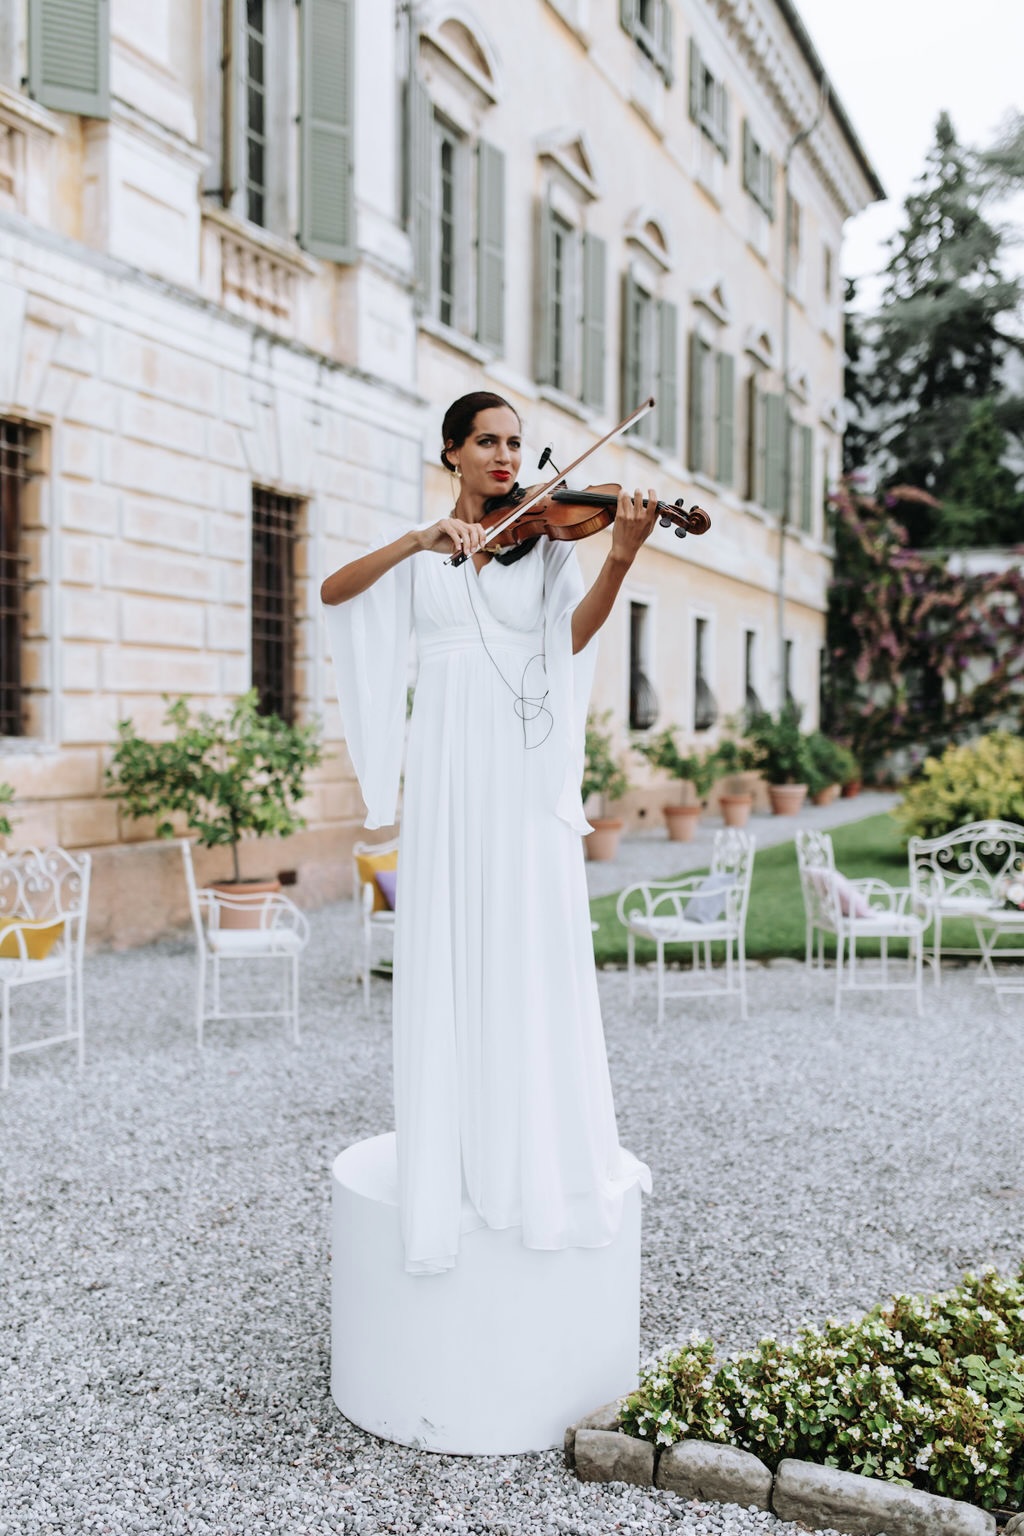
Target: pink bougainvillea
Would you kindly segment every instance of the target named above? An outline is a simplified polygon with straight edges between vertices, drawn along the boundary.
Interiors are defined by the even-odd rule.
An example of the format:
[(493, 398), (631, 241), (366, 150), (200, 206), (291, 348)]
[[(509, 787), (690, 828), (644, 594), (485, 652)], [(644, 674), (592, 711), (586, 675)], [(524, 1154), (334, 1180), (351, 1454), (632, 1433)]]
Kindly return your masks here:
[(934, 500), (914, 487), (896, 487), (881, 503), (846, 481), (831, 500), (836, 558), (828, 615), (828, 684), (825, 702), (826, 729), (849, 744), (866, 770), (877, 769), (898, 752), (916, 758), (1000, 724), (1019, 729), (1024, 712), (1024, 548), (1005, 568), (971, 572), (953, 568), (945, 552), (913, 550), (896, 511), (901, 503)]

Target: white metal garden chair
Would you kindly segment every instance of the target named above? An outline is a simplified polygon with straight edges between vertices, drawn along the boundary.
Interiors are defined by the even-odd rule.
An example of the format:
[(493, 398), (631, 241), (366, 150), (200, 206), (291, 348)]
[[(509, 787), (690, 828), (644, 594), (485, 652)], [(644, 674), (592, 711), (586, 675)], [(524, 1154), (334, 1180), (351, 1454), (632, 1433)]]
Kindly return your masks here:
[[(72, 854), (59, 847), (43, 849), (31, 848), (0, 857), (0, 990), (2, 994), (2, 1024), (0, 1028), (0, 1089), (9, 1088), (11, 1055), (75, 1040), (80, 1070), (84, 1063), (83, 963), (91, 864), (89, 854)], [(11, 1043), (11, 990), (40, 981), (64, 981), (65, 1032)]]
[[(191, 915), (197, 939), (199, 964), (196, 1000), (197, 1044), (204, 1046), (204, 1022), (246, 1018), (280, 1017), (290, 1024), (292, 1042), (299, 1042), (299, 958), (309, 939), (308, 920), (291, 899), (279, 893), (257, 896), (231, 895), (208, 888), (197, 889), (190, 843), (181, 841)], [(251, 963), (270, 959), (282, 962), (282, 991), (280, 1007), (226, 1012), (223, 1007), (221, 965), (226, 961)], [(249, 926), (227, 926), (240, 917), (248, 922)]]
[(360, 870), (359, 861), (364, 860), (364, 868), (368, 867), (368, 861), (379, 859), (398, 851), (399, 840), (397, 836), (381, 843), (359, 842), (353, 846), (353, 897), (359, 907), (361, 939), (361, 974), (364, 1008), (368, 1010), (370, 1002), (370, 983), (375, 949), (381, 939), (390, 953), (393, 949), (395, 914), (393, 907), (382, 905), (375, 879), (367, 879)]
[[(832, 839), (827, 832), (801, 829), (795, 839), (806, 925), (806, 963), (809, 968), (823, 970), (825, 935), (833, 935), (836, 943), (835, 1016), (839, 1017), (843, 992), (885, 989), (913, 990), (918, 1015), (922, 1013), (923, 936), (930, 920), (927, 905), (908, 887), (896, 887), (876, 878), (850, 880), (835, 869)], [(899, 963), (890, 957), (888, 947), (891, 939), (907, 941), (909, 980), (892, 979)], [(857, 957), (857, 942), (868, 938), (880, 941), (881, 956), (877, 972)]]
[[(625, 888), (618, 898), (617, 915), (627, 932), (629, 1001), (633, 997), (636, 938), (646, 939), (656, 944), (657, 1022), (662, 1023), (666, 998), (738, 994), (742, 1017), (747, 1018), (745, 930), (756, 843), (755, 835), (730, 827), (715, 832), (710, 873), (660, 882), (641, 882)], [(691, 981), (683, 990), (667, 992), (665, 982), (665, 949), (669, 944), (692, 947)], [(716, 971), (712, 964), (712, 944), (725, 944), (724, 964)]]
[[(929, 909), (933, 931), (928, 957), (933, 967), (935, 984), (940, 986), (942, 954), (960, 957), (982, 953), (981, 945), (970, 948), (943, 946), (943, 921), (958, 918), (977, 922), (1002, 903), (1002, 889), (1024, 861), (1024, 825), (992, 819), (966, 824), (934, 838), (910, 837), (908, 847), (910, 887)], [(1004, 958), (1020, 958), (1023, 952), (1019, 949), (1000, 951)]]

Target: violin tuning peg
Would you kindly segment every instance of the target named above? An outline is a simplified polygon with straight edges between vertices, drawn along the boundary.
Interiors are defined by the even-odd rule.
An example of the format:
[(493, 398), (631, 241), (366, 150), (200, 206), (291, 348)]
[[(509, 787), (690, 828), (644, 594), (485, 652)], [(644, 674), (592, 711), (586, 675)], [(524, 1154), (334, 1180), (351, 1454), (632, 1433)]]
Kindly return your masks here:
[(670, 527), (672, 520), (667, 514), (662, 514), (659, 518), (659, 523), (661, 527)]
[(687, 535), (687, 529), (677, 526), (674, 530), (676, 538), (685, 538)]

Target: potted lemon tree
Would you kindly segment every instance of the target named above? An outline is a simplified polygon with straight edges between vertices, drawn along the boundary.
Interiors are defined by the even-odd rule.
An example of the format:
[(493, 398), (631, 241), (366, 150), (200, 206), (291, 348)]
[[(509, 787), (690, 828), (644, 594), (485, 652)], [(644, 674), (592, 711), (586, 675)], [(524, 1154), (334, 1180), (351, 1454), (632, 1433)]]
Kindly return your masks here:
[[(322, 761), (318, 724), (289, 724), (276, 715), (259, 713), (256, 690), (249, 690), (219, 718), (203, 710), (192, 716), (186, 697), (169, 704), (166, 719), (173, 732), (169, 739), (154, 742), (141, 737), (129, 718), (119, 722), (115, 749), (105, 775), (109, 794), (120, 801), (130, 819), (154, 817), (156, 837), (172, 838), (182, 826), (196, 835), (197, 843), (206, 848), (227, 847), (232, 853), (233, 879), (212, 884), (229, 895), (259, 898), (281, 887), (276, 877), (242, 880), (238, 848), (243, 839), (289, 836), (306, 824), (297, 809), (304, 795), (304, 774)], [(233, 914), (226, 910), (220, 919), (227, 927)]]
[(716, 772), (714, 753), (681, 752), (677, 743), (674, 727), (669, 727), (647, 740), (634, 741), (635, 750), (656, 768), (680, 783), (680, 802), (663, 805), (670, 840), (691, 841), (704, 804), (715, 780)]
[(621, 759), (615, 756), (612, 736), (606, 725), (611, 715), (609, 711), (600, 716), (588, 715), (586, 728), (584, 773), (581, 788), (584, 804), (592, 797), (598, 797), (599, 815), (588, 817), (594, 830), (585, 838), (587, 857), (592, 860), (609, 860), (615, 857), (624, 824), (623, 819), (608, 815), (608, 805), (625, 795), (629, 788), (629, 780)]

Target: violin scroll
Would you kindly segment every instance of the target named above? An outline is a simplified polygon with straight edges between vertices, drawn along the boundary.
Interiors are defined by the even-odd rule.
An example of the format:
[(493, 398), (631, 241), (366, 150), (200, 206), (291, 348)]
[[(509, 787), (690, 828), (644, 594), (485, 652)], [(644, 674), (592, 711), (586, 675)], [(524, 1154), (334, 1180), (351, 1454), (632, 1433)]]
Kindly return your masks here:
[(674, 526), (675, 535), (680, 538), (685, 538), (689, 532), (697, 536), (707, 533), (711, 525), (711, 517), (701, 508), (695, 505), (686, 512), (684, 498), (678, 498), (674, 504), (678, 511), (678, 518), (665, 511), (659, 511), (659, 522), (662, 527)]

